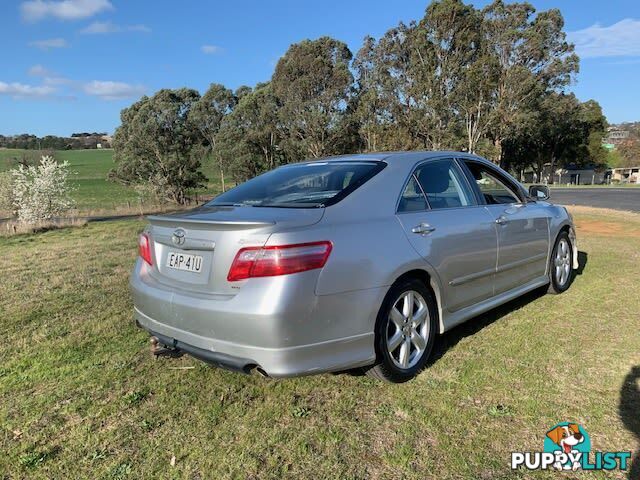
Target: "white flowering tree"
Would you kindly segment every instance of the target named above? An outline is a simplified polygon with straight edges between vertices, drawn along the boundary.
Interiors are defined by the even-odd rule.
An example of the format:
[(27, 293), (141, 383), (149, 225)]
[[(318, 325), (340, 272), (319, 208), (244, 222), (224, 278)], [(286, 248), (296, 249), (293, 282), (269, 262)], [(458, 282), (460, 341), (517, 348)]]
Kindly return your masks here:
[(17, 169), (12, 170), (13, 182), (12, 186), (14, 207), (17, 213), (19, 221), (23, 223), (33, 224), (49, 220), (62, 214), (73, 207), (74, 203), (70, 196), (72, 188), (69, 182), (70, 171), (68, 162), (58, 163), (50, 156), (43, 156), (39, 165), (21, 166)]

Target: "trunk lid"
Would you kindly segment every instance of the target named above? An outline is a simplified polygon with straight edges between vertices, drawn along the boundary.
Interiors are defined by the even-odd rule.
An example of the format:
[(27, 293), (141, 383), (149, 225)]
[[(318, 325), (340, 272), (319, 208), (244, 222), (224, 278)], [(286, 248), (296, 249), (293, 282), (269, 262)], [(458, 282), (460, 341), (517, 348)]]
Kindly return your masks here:
[[(237, 293), (237, 289), (242, 282), (227, 282), (227, 275), (232, 262), (240, 248), (247, 247), (263, 246), (273, 232), (312, 225), (320, 221), (325, 209), (273, 208), (238, 206), (201, 207), (188, 212), (157, 216), (146, 217), (150, 223), (148, 231), (153, 242), (154, 265), (152, 270), (154, 278), (162, 284), (189, 292), (230, 295)], [(178, 263), (181, 267), (196, 265), (199, 271), (194, 271), (174, 268), (179, 257)]]

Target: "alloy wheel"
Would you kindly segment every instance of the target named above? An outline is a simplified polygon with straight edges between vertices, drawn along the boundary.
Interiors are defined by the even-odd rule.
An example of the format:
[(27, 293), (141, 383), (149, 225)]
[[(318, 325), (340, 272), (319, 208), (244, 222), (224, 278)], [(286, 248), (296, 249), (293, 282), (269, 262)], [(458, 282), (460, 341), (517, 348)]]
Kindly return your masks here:
[(565, 238), (561, 238), (557, 246), (554, 261), (554, 278), (559, 287), (563, 287), (569, 279), (571, 270), (571, 249), (569, 243)]
[(429, 310), (425, 300), (420, 293), (410, 290), (402, 293), (392, 306), (388, 318), (386, 344), (389, 355), (394, 364), (401, 369), (410, 369), (419, 362), (427, 346), (429, 336), (430, 322)]

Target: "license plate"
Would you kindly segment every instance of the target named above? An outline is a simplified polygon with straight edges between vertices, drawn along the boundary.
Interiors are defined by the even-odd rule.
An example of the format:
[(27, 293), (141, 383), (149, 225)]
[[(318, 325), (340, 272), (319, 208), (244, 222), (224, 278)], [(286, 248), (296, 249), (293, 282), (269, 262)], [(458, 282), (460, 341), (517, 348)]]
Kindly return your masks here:
[(187, 254), (178, 252), (169, 252), (168, 255), (166, 265), (171, 268), (190, 272), (199, 273), (202, 271), (203, 257), (198, 255)]

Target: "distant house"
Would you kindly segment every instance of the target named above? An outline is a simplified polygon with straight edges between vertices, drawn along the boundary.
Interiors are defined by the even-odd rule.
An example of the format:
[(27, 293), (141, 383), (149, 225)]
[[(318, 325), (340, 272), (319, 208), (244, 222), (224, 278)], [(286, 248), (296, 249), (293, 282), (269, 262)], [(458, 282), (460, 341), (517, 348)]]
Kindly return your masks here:
[(625, 130), (618, 129), (614, 127), (609, 127), (607, 134), (603, 140), (603, 144), (617, 145), (629, 138), (629, 131)]
[(611, 169), (606, 172), (606, 177), (607, 183), (640, 183), (640, 166), (636, 167), (622, 168), (615, 168)]
[(596, 184), (601, 184), (605, 182), (605, 172), (597, 172), (594, 166), (577, 167), (569, 165), (565, 168), (556, 170), (554, 177), (554, 183), (565, 184), (585, 185)]
[(527, 183), (544, 183), (584, 185), (591, 184), (601, 184), (606, 182), (605, 172), (598, 172), (594, 166), (583, 166), (569, 165), (563, 168), (558, 168), (551, 172), (551, 163), (546, 163), (543, 168), (540, 177), (533, 171), (527, 171), (523, 172), (523, 181)]

